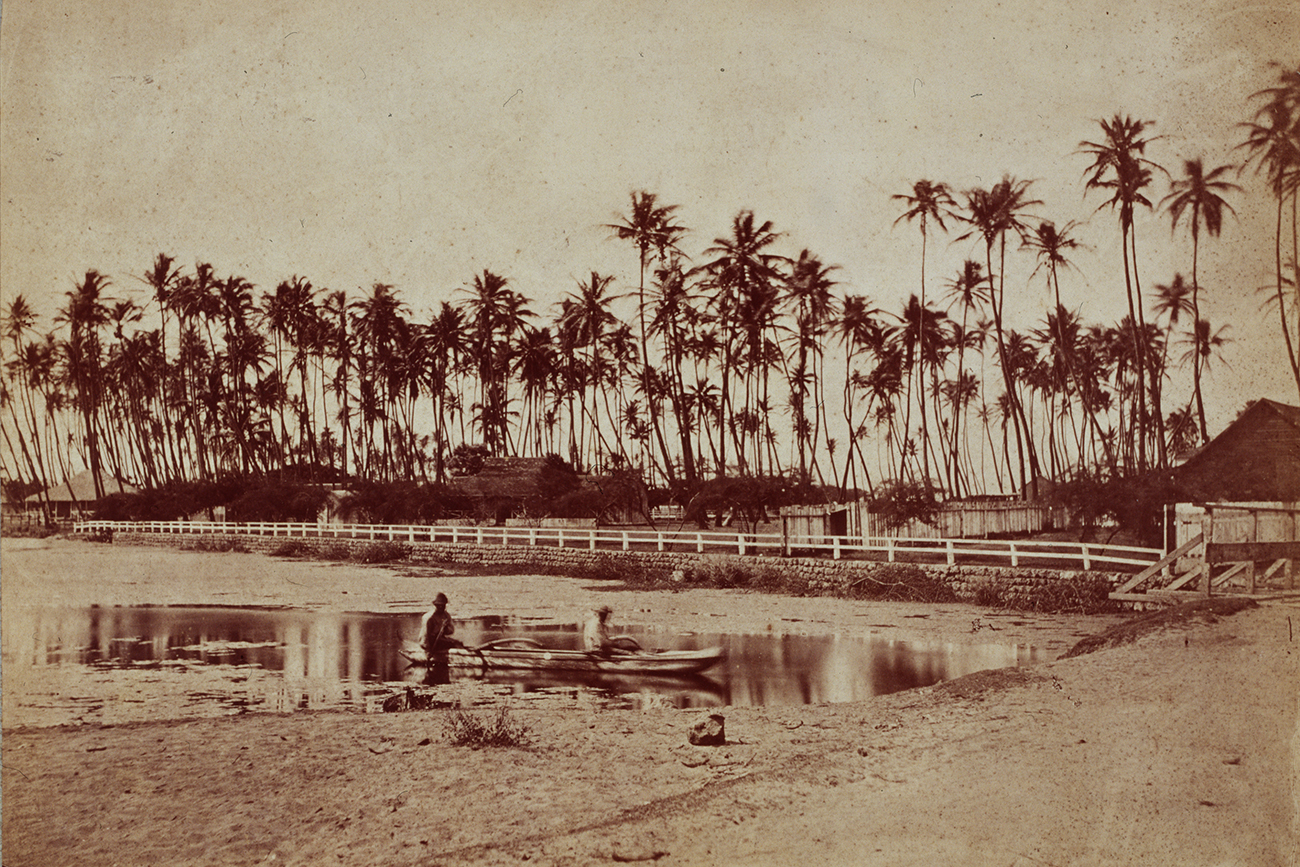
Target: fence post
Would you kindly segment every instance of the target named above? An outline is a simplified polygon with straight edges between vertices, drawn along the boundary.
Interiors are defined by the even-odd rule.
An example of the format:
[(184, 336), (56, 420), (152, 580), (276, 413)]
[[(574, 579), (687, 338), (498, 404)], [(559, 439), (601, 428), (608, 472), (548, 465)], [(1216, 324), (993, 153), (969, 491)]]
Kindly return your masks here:
[(895, 558), (894, 537), (886, 537), (887, 559), (888, 562), (895, 562)]
[(561, 548), (565, 548), (564, 530), (562, 526), (557, 529), (557, 547)]
[(657, 550), (661, 552), (665, 551), (665, 545), (664, 536), (662, 531), (656, 531), (657, 545)]
[(484, 530), (482, 526), (478, 526), (480, 527), (476, 527), (476, 544), (482, 545), (484, 541)]
[(537, 543), (537, 532), (536, 528), (529, 528), (529, 546), (535, 547)]
[(742, 533), (737, 533), (737, 553), (742, 556), (746, 554), (745, 535)]
[(589, 550), (596, 550), (597, 546), (597, 530), (591, 529), (589, 532)]
[(626, 551), (630, 550), (630, 545), (629, 534), (626, 530), (622, 532), (622, 549)]
[(698, 533), (696, 535), (697, 549), (697, 553), (703, 553), (704, 549), (702, 534)]
[(1083, 567), (1086, 572), (1091, 570), (1090, 550), (1088, 545), (1081, 545)]
[(1009, 546), (1010, 558), (1011, 566), (1014, 567), (1018, 566), (1018, 556), (1015, 543), (1010, 541)]
[(841, 540), (839, 536), (832, 537), (833, 549), (833, 559), (838, 560), (842, 559), (841, 548)]
[(947, 565), (951, 566), (955, 564), (955, 559), (954, 542), (950, 539), (946, 541), (946, 559)]

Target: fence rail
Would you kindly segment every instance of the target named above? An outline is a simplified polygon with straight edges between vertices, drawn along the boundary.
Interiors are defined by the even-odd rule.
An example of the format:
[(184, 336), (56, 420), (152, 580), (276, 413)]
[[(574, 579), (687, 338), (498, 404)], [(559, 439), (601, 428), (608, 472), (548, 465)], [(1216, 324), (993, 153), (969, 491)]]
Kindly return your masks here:
[(490, 526), (336, 524), (248, 522), (143, 522), (87, 521), (75, 525), (76, 533), (127, 532), (194, 535), (230, 533), (287, 538), (496, 545), (547, 546), (604, 550), (827, 556), (837, 559), (849, 558), (931, 563), (1027, 566), (1124, 571), (1148, 567), (1164, 555), (1160, 549), (1087, 543), (1002, 540), (826, 536), (794, 536), (696, 531), (665, 532), (648, 529), (513, 527)]

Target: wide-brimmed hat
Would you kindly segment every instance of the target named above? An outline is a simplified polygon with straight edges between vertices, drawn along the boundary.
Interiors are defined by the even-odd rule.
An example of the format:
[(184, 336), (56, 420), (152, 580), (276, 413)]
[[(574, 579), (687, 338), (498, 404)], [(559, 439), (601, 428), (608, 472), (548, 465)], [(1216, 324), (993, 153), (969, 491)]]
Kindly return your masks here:
[(446, 605), (448, 601), (448, 597), (444, 594), (446, 593), (439, 592), (435, 597), (433, 601), (434, 605)]
[(612, 613), (612, 608), (608, 605), (601, 605), (594, 609), (595, 612), (599, 614), (608, 614)]

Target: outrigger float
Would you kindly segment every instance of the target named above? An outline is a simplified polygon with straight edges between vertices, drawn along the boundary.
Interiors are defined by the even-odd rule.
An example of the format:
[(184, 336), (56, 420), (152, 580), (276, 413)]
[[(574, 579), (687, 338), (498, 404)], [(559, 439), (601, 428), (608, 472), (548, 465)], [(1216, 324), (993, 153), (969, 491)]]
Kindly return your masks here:
[(504, 638), (475, 647), (453, 647), (435, 653), (433, 659), (421, 646), (407, 641), (400, 653), (411, 665), (424, 666), (443, 663), (441, 657), (444, 653), (449, 667), (541, 671), (680, 676), (700, 673), (722, 661), (726, 654), (722, 646), (696, 650), (666, 650), (650, 651), (638, 649), (606, 654), (576, 650), (548, 648), (530, 639), (520, 638)]

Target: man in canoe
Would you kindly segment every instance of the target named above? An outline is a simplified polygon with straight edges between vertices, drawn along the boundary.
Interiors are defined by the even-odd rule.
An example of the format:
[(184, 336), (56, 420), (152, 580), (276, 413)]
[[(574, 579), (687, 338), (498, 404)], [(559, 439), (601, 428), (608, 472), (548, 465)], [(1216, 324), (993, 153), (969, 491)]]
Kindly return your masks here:
[(452, 637), (455, 631), (454, 623), (450, 615), (446, 610), (448, 599), (444, 593), (439, 592), (433, 602), (434, 608), (424, 614), (422, 618), (419, 641), (427, 654), (431, 657), (440, 652), (445, 653), (450, 647), (463, 647), (460, 641)]
[(587, 652), (605, 655), (634, 652), (641, 649), (637, 641), (629, 636), (610, 636), (608, 622), (612, 609), (607, 605), (601, 605), (592, 611), (583, 627), (583, 647)]

